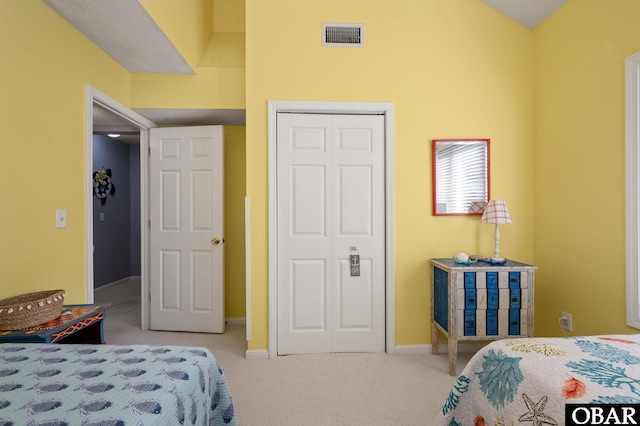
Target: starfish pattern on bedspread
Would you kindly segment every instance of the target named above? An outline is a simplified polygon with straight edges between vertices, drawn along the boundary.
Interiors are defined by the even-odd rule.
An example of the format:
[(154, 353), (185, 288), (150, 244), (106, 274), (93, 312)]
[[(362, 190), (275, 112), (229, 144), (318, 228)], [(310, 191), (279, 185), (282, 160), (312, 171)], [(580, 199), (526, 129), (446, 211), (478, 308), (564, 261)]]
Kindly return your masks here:
[(544, 410), (548, 399), (547, 396), (543, 396), (536, 404), (524, 393), (522, 395), (525, 403), (529, 411), (521, 416), (520, 415), (519, 421), (523, 422), (527, 421), (531, 421), (534, 426), (541, 426), (545, 424), (557, 426), (558, 423), (552, 418), (544, 413)]

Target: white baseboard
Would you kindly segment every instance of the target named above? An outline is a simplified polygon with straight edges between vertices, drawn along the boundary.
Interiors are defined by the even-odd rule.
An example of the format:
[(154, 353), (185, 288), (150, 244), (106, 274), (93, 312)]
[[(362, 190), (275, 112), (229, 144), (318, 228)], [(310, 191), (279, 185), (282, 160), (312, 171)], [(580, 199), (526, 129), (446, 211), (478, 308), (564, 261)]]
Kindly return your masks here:
[(268, 350), (247, 350), (245, 354), (245, 359), (268, 359), (269, 357)]
[(395, 353), (400, 355), (421, 354), (431, 353), (431, 344), (425, 344), (423, 345), (396, 345)]
[(225, 319), (227, 325), (246, 325), (246, 318), (227, 318)]
[[(420, 345), (397, 345), (395, 348), (395, 355), (401, 355), (426, 354), (431, 354), (432, 348), (431, 344), (422, 344)], [(458, 343), (458, 353), (475, 353), (484, 346), (488, 342), (478, 343)], [(269, 357), (268, 350), (247, 350), (245, 354), (245, 359), (268, 359)], [(440, 344), (438, 347), (438, 354), (448, 354), (448, 344)]]

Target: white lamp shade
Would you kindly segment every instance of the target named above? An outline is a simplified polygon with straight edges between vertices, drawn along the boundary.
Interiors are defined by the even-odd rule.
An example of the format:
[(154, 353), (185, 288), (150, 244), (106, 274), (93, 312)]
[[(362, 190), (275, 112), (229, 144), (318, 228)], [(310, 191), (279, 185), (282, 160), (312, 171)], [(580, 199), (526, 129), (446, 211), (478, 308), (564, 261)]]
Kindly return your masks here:
[(503, 200), (490, 200), (487, 205), (485, 209), (482, 217), (480, 221), (486, 223), (499, 224), (512, 224), (512, 219), (505, 201)]

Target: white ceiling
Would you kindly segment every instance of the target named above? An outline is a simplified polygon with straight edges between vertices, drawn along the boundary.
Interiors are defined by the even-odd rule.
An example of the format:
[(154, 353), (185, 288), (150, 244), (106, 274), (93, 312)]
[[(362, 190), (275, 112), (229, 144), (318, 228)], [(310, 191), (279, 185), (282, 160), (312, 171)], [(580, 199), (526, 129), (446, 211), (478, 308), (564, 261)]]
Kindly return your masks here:
[[(191, 126), (216, 124), (245, 126), (245, 110), (197, 109), (146, 109), (142, 108), (135, 111), (146, 117), (159, 126)], [(139, 129), (117, 115), (98, 105), (93, 105), (93, 134), (101, 134), (118, 133), (121, 135), (113, 139), (130, 144), (139, 144)]]
[(517, 21), (528, 28), (533, 29), (556, 10), (564, 4), (568, 0), (481, 0), (485, 3)]
[(193, 70), (151, 17), (137, 0), (41, 0), (50, 7), (120, 64), (131, 72), (146, 73), (161, 73), (192, 74)]
[(108, 134), (117, 133), (121, 135), (113, 139), (129, 144), (138, 144), (140, 141), (140, 129), (130, 124), (129, 122), (115, 114), (103, 108), (98, 105), (94, 104), (93, 109), (93, 134)]
[[(137, 0), (41, 0), (50, 7), (120, 64), (131, 72), (192, 74), (193, 70), (151, 17)], [(200, 109), (137, 109), (136, 111), (159, 125), (173, 125), (180, 126), (213, 124), (230, 125), (245, 125), (245, 111), (237, 109), (230, 110)], [(505, 14), (528, 28), (533, 29), (547, 17), (564, 4), (568, 0), (481, 0), (486, 4)], [(94, 131), (101, 134), (116, 129), (122, 134), (121, 140), (129, 142), (136, 139), (128, 133), (138, 133), (138, 129), (133, 128), (122, 119), (107, 111), (94, 106)]]
[(162, 126), (175, 125), (183, 126), (204, 125), (216, 124), (240, 126), (245, 126), (245, 109), (169, 109), (139, 108), (135, 111), (146, 117), (157, 124)]

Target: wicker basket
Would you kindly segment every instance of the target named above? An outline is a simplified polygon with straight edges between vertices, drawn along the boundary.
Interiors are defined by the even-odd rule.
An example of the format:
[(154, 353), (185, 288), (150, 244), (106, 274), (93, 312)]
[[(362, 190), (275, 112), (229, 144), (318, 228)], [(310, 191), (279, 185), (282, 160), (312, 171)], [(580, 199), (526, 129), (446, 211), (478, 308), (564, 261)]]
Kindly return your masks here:
[(0, 301), (0, 330), (18, 330), (32, 327), (58, 318), (62, 313), (62, 308), (65, 295), (64, 290), (50, 290), (25, 294), (1, 300)]

